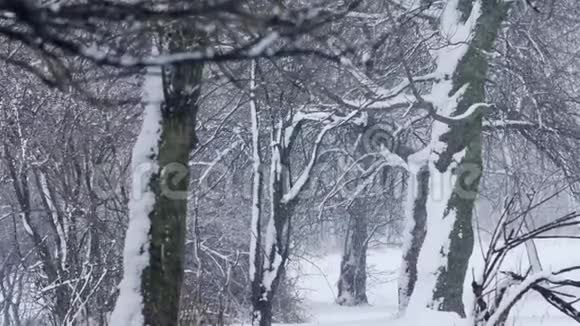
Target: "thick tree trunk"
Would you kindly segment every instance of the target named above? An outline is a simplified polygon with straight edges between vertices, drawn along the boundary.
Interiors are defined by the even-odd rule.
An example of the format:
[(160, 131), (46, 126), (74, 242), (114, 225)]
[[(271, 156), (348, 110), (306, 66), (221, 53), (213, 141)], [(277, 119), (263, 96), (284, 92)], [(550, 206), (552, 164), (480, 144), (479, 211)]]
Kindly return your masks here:
[(352, 306), (368, 303), (366, 292), (366, 264), (368, 232), (367, 227), (367, 221), (364, 208), (362, 204), (362, 199), (355, 199), (355, 200), (350, 210), (350, 221), (345, 240), (345, 244), (340, 269), (340, 277), (338, 283), (338, 292), (337, 303), (341, 305)]
[[(150, 245), (149, 249), (150, 257), (150, 264), (143, 274), (143, 283), (145, 307), (144, 312), (146, 325), (176, 325), (179, 306), (180, 291), (183, 275), (183, 249), (185, 237), (187, 207), (186, 202), (187, 186), (189, 175), (186, 168), (188, 157), (192, 144), (192, 129), (190, 116), (183, 111), (181, 115), (171, 113), (164, 117), (159, 158), (160, 172), (156, 177), (154, 190), (156, 199), (154, 208), (151, 214)], [(183, 168), (178, 171), (169, 171), (164, 173), (163, 169), (170, 170), (170, 165), (176, 163)], [(177, 184), (171, 185), (175, 177), (180, 179)]]
[[(481, 150), (481, 114), (473, 111), (459, 122), (448, 124), (437, 120), (433, 127), (429, 163), (430, 191), (426, 201), (427, 231), (417, 264), (418, 278), (410, 304), (415, 307), (454, 312), (464, 317), (463, 288), (468, 264), (473, 248), (472, 212), (482, 171)], [(434, 104), (438, 114), (449, 117), (466, 114), (472, 105), (485, 101), (484, 85), (487, 72), (487, 62), (486, 53), (492, 49), (498, 30), (507, 12), (507, 6), (502, 0), (449, 0), (442, 16), (441, 29), (443, 35), (450, 35), (452, 43), (464, 42), (457, 45), (449, 45), (438, 53), (438, 71), (453, 78), (438, 82), (433, 88), (433, 94), (436, 100)]]
[(416, 173), (411, 172), (409, 176), (409, 181), (407, 185), (407, 210), (406, 232), (404, 235), (406, 241), (402, 249), (403, 255), (399, 277), (398, 295), (399, 307), (399, 311), (403, 312), (407, 306), (417, 280), (417, 263), (421, 247), (425, 238), (426, 230), (426, 199), (428, 195), (429, 187), (429, 171), (425, 166)]
[[(158, 160), (159, 172), (151, 182), (155, 197), (155, 204), (151, 215), (150, 244), (149, 248), (150, 264), (143, 274), (144, 314), (146, 325), (164, 326), (177, 325), (179, 308), (180, 292), (183, 276), (183, 263), (186, 227), (188, 186), (189, 182), (189, 157), (195, 143), (194, 129), (200, 91), (203, 66), (200, 65), (180, 64), (164, 69), (163, 76), (164, 103), (161, 110), (162, 121)], [(185, 51), (192, 44), (196, 43), (194, 38), (186, 33), (174, 33), (168, 45), (171, 52)]]
[(254, 306), (254, 319), (252, 325), (257, 326), (272, 326), (272, 302), (269, 300), (259, 300)]

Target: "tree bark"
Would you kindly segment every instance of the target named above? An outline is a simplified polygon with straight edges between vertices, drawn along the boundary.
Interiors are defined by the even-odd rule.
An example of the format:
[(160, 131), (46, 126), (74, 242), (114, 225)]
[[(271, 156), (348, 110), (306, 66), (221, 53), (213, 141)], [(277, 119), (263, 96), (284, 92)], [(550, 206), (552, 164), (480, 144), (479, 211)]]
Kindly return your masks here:
[(340, 276), (338, 284), (338, 294), (337, 301), (338, 305), (354, 306), (368, 303), (366, 292), (366, 260), (368, 244), (368, 236), (367, 221), (364, 208), (363, 199), (357, 197), (349, 210), (350, 216), (350, 221), (345, 240), (345, 244), (340, 269)]
[(272, 304), (271, 300), (257, 300), (254, 305), (254, 315), (255, 319), (253, 321), (252, 325), (259, 326), (272, 326)]
[[(202, 80), (203, 66), (199, 64), (176, 64), (163, 68), (162, 75), (164, 101), (161, 107), (161, 130), (158, 159), (159, 169), (150, 182), (155, 198), (155, 204), (150, 215), (151, 222), (149, 251), (151, 264), (144, 270), (142, 277), (142, 285), (144, 301), (144, 315), (145, 325), (158, 326), (178, 325), (179, 305), (183, 273), (187, 210), (187, 200), (189, 180), (189, 158), (196, 142), (194, 130)], [(183, 22), (178, 26), (168, 28), (174, 29), (162, 36), (162, 47), (173, 53), (186, 51), (199, 42), (199, 37), (192, 34)]]
[(417, 280), (417, 264), (421, 247), (425, 238), (426, 230), (426, 199), (428, 195), (429, 187), (429, 171), (425, 166), (416, 173), (410, 173), (407, 186), (408, 196), (408, 201), (407, 206), (410, 211), (406, 212), (407, 218), (406, 234), (404, 236), (408, 239), (404, 245), (403, 250), (403, 256), (399, 278), (398, 295), (399, 307), (399, 311), (403, 312), (407, 306)]
[[(434, 122), (431, 143), (431, 153), (429, 161), (430, 184), (433, 188), (426, 200), (427, 214), (427, 231), (423, 247), (419, 255), (418, 266), (418, 280), (410, 304), (436, 310), (454, 312), (464, 317), (463, 288), (469, 259), (472, 253), (474, 241), (472, 225), (472, 212), (477, 194), (482, 170), (481, 147), (481, 135), (482, 113), (476, 112), (457, 123), (449, 124), (438, 121)], [(486, 55), (493, 47), (499, 28), (507, 13), (507, 4), (500, 0), (479, 1), (469, 0), (449, 0), (441, 22), (443, 35), (450, 30), (463, 29), (464, 35), (460, 33), (454, 34), (464, 38), (472, 34), (463, 45), (450, 45), (439, 54), (439, 69), (452, 79), (441, 81), (433, 87), (441, 93), (436, 96), (447, 96), (446, 100), (434, 104), (438, 114), (448, 116), (455, 116), (466, 113), (472, 105), (485, 101), (484, 85), (487, 74), (488, 60)], [(449, 70), (449, 56), (458, 58), (458, 63)], [(433, 259), (438, 256), (442, 259)]]
[[(482, 115), (478, 113), (474, 118), (464, 124), (450, 128), (449, 132), (442, 135), (440, 139), (448, 144), (447, 150), (440, 154), (438, 159), (434, 163), (436, 169), (442, 171), (449, 170), (453, 156), (461, 151), (466, 150), (464, 158), (457, 168), (457, 178), (454, 191), (447, 204), (446, 211), (456, 210), (456, 220), (449, 236), (450, 240), (447, 259), (447, 266), (443, 268), (438, 276), (433, 298), (438, 304), (439, 310), (456, 312), (461, 316), (465, 316), (463, 301), (463, 288), (469, 261), (473, 250), (474, 240), (472, 225), (472, 215), (482, 170), (481, 145), (481, 137)], [(488, 65), (486, 53), (492, 50), (499, 28), (507, 13), (507, 6), (502, 0), (490, 0), (481, 2), (481, 15), (478, 20), (474, 38), (467, 52), (459, 64), (453, 79), (455, 91), (464, 85), (469, 85), (456, 110), (457, 114), (465, 113), (472, 104), (485, 102), (485, 91), (484, 87)], [(461, 0), (458, 6), (464, 17), (468, 16), (474, 5), (473, 0)]]
[(289, 165), (290, 146), (284, 143), (284, 132), (282, 123), (272, 129), (271, 144), (270, 191), (270, 215), (264, 239), (264, 252), (262, 258), (262, 270), (259, 275), (260, 279), (253, 288), (252, 299), (253, 308), (252, 319), (252, 325), (270, 326), (272, 322), (272, 302), (284, 270), (289, 254), (291, 227), (291, 219), (297, 199), (285, 203), (281, 200), (291, 186), (291, 179)]

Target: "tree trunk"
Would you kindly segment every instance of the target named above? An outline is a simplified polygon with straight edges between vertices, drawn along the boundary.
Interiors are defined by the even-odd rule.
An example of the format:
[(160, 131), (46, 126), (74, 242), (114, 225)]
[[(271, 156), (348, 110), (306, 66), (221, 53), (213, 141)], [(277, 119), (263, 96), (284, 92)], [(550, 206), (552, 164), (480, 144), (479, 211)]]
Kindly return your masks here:
[(341, 261), (340, 276), (338, 284), (338, 291), (337, 304), (342, 305), (351, 306), (364, 304), (368, 303), (366, 292), (366, 261), (368, 242), (367, 220), (365, 214), (365, 212), (361, 198), (356, 198), (350, 210), (350, 221), (346, 236), (343, 256)]
[(409, 176), (407, 201), (407, 206), (408, 212), (406, 212), (407, 218), (406, 232), (404, 235), (407, 240), (402, 248), (403, 256), (399, 277), (398, 297), (399, 305), (399, 311), (403, 312), (407, 306), (417, 280), (417, 263), (421, 247), (425, 238), (426, 230), (426, 199), (428, 195), (429, 187), (429, 171), (425, 166), (416, 173), (411, 172)]
[[(130, 222), (125, 243), (124, 262), (124, 277), (120, 287), (120, 295), (111, 318), (112, 326), (142, 325), (155, 326), (174, 326), (178, 324), (180, 293), (182, 285), (189, 177), (189, 157), (195, 145), (195, 134), (194, 130), (201, 85), (203, 65), (183, 63), (162, 68), (160, 81), (157, 71), (148, 78), (157, 78), (147, 90), (155, 93), (145, 105), (152, 115), (144, 124), (133, 153), (133, 177), (134, 187), (140, 187), (140, 193), (134, 194), (130, 206)], [(184, 52), (199, 43), (199, 38), (192, 34), (191, 29), (184, 25), (164, 27), (165, 35), (161, 36), (161, 49), (170, 53)], [(142, 168), (148, 168), (149, 173), (137, 174)]]
[(256, 97), (256, 62), (252, 61), (250, 71), (250, 108), (252, 139), (252, 171), (253, 175), (252, 194), (252, 207), (251, 211), (252, 215), (250, 240), (250, 250), (249, 273), (251, 284), (251, 301), (253, 306), (252, 319), (252, 325), (270, 325), (272, 317), (272, 308), (270, 300), (263, 300), (263, 268), (264, 258), (262, 252), (261, 219), (262, 215), (262, 206), (261, 202), (263, 186), (263, 181), (261, 169), (260, 127)]
[(255, 318), (252, 325), (257, 326), (272, 326), (272, 300), (259, 300), (254, 306), (254, 316)]
[(272, 301), (285, 268), (289, 253), (291, 226), (291, 219), (296, 203), (296, 199), (286, 203), (282, 203), (283, 194), (290, 188), (289, 151), (283, 142), (284, 136), (281, 124), (272, 131), (270, 179), (270, 193), (269, 198), (271, 206), (269, 219), (264, 240), (264, 252), (262, 258), (262, 270), (259, 274), (260, 278), (259, 286), (253, 287), (252, 300), (253, 308), (252, 325), (269, 326), (272, 322)]
[[(179, 64), (164, 69), (163, 78), (164, 103), (161, 110), (162, 116), (161, 136), (159, 147), (159, 172), (152, 181), (152, 188), (155, 194), (155, 205), (151, 214), (150, 244), (149, 248), (150, 264), (143, 274), (144, 310), (145, 324), (159, 326), (177, 325), (179, 308), (180, 292), (183, 276), (183, 263), (186, 227), (188, 186), (189, 182), (189, 156), (195, 144), (194, 128), (198, 105), (203, 67), (201, 65)], [(190, 44), (196, 44), (195, 39), (184, 30), (180, 33), (174, 33), (168, 41), (170, 52), (179, 52), (187, 50)]]
[[(454, 312), (464, 317), (463, 288), (468, 264), (473, 248), (472, 214), (482, 170), (481, 146), (482, 113), (472, 111), (469, 115), (454, 123), (435, 121), (431, 137), (431, 153), (429, 159), (430, 192), (426, 200), (427, 231), (417, 264), (418, 276), (410, 304), (415, 307)], [(470, 0), (449, 0), (442, 16), (441, 25), (442, 35), (450, 37), (451, 44), (441, 49), (438, 54), (438, 72), (453, 78), (440, 81), (433, 86), (434, 107), (439, 115), (449, 117), (466, 114), (472, 105), (483, 102), (485, 98), (484, 85), (487, 74), (487, 62), (486, 53), (492, 49), (499, 28), (507, 12), (507, 5), (501, 0), (478, 1)]]
[(253, 320), (252, 325), (267, 326), (271, 325), (273, 316), (272, 309), (272, 301), (285, 271), (285, 266), (289, 255), (290, 235), (291, 232), (290, 219), (293, 212), (293, 203), (287, 204), (278, 203), (273, 203), (273, 214), (270, 218), (266, 233), (265, 248), (265, 254), (263, 257), (263, 269), (261, 273), (261, 278), (258, 291), (252, 294), (253, 303)]

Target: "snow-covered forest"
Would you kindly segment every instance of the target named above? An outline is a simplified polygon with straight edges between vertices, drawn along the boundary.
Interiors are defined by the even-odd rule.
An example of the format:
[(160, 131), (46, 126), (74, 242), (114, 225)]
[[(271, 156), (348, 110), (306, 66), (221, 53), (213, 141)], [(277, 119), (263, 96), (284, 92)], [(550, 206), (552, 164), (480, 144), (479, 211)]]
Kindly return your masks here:
[(384, 326), (492, 326), (515, 325), (569, 326), (580, 323), (580, 1), (573, 0), (0, 0), (0, 326), (221, 326), (225, 325)]

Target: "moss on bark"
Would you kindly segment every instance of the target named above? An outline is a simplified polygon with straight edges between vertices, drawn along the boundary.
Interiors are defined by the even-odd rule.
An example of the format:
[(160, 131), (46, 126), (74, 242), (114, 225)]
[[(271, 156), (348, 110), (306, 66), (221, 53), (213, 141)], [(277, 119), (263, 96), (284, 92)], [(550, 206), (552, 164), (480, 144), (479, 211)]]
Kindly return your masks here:
[[(472, 224), (473, 210), (482, 172), (481, 141), (482, 113), (478, 113), (468, 119), (465, 123), (453, 126), (440, 138), (448, 145), (435, 164), (440, 171), (445, 171), (450, 167), (452, 159), (455, 154), (465, 150), (465, 156), (453, 173), (458, 177), (454, 191), (447, 205), (446, 216), (453, 210), (457, 216), (450, 238), (449, 251), (447, 255), (448, 264), (440, 271), (433, 297), (434, 301), (438, 303), (437, 310), (457, 312), (460, 316), (465, 316), (463, 301), (463, 287), (469, 260), (473, 250), (474, 240)], [(457, 106), (456, 115), (462, 114), (473, 104), (485, 101), (485, 91), (484, 86), (488, 68), (488, 62), (487, 53), (493, 49), (494, 43), (502, 23), (507, 15), (508, 5), (501, 0), (484, 0), (481, 5), (481, 15), (478, 20), (474, 36), (467, 52), (460, 62), (453, 77), (453, 93), (465, 85), (469, 85)], [(464, 20), (468, 17), (473, 9), (473, 0), (460, 0), (458, 6)]]
[[(195, 144), (195, 123), (202, 79), (203, 66), (198, 64), (178, 64), (163, 68), (164, 102), (162, 106), (162, 123), (158, 155), (159, 171), (151, 180), (151, 185), (156, 197), (154, 208), (150, 216), (151, 222), (150, 237), (150, 266), (143, 272), (142, 282), (144, 297), (144, 308), (145, 324), (152, 326), (173, 326), (178, 324), (180, 293), (183, 277), (183, 267), (187, 211), (187, 200), (189, 180), (189, 157)], [(172, 52), (180, 52), (185, 51), (195, 44), (199, 44), (199, 39), (185, 26), (172, 27), (173, 32), (165, 35), (167, 42), (162, 46)]]

